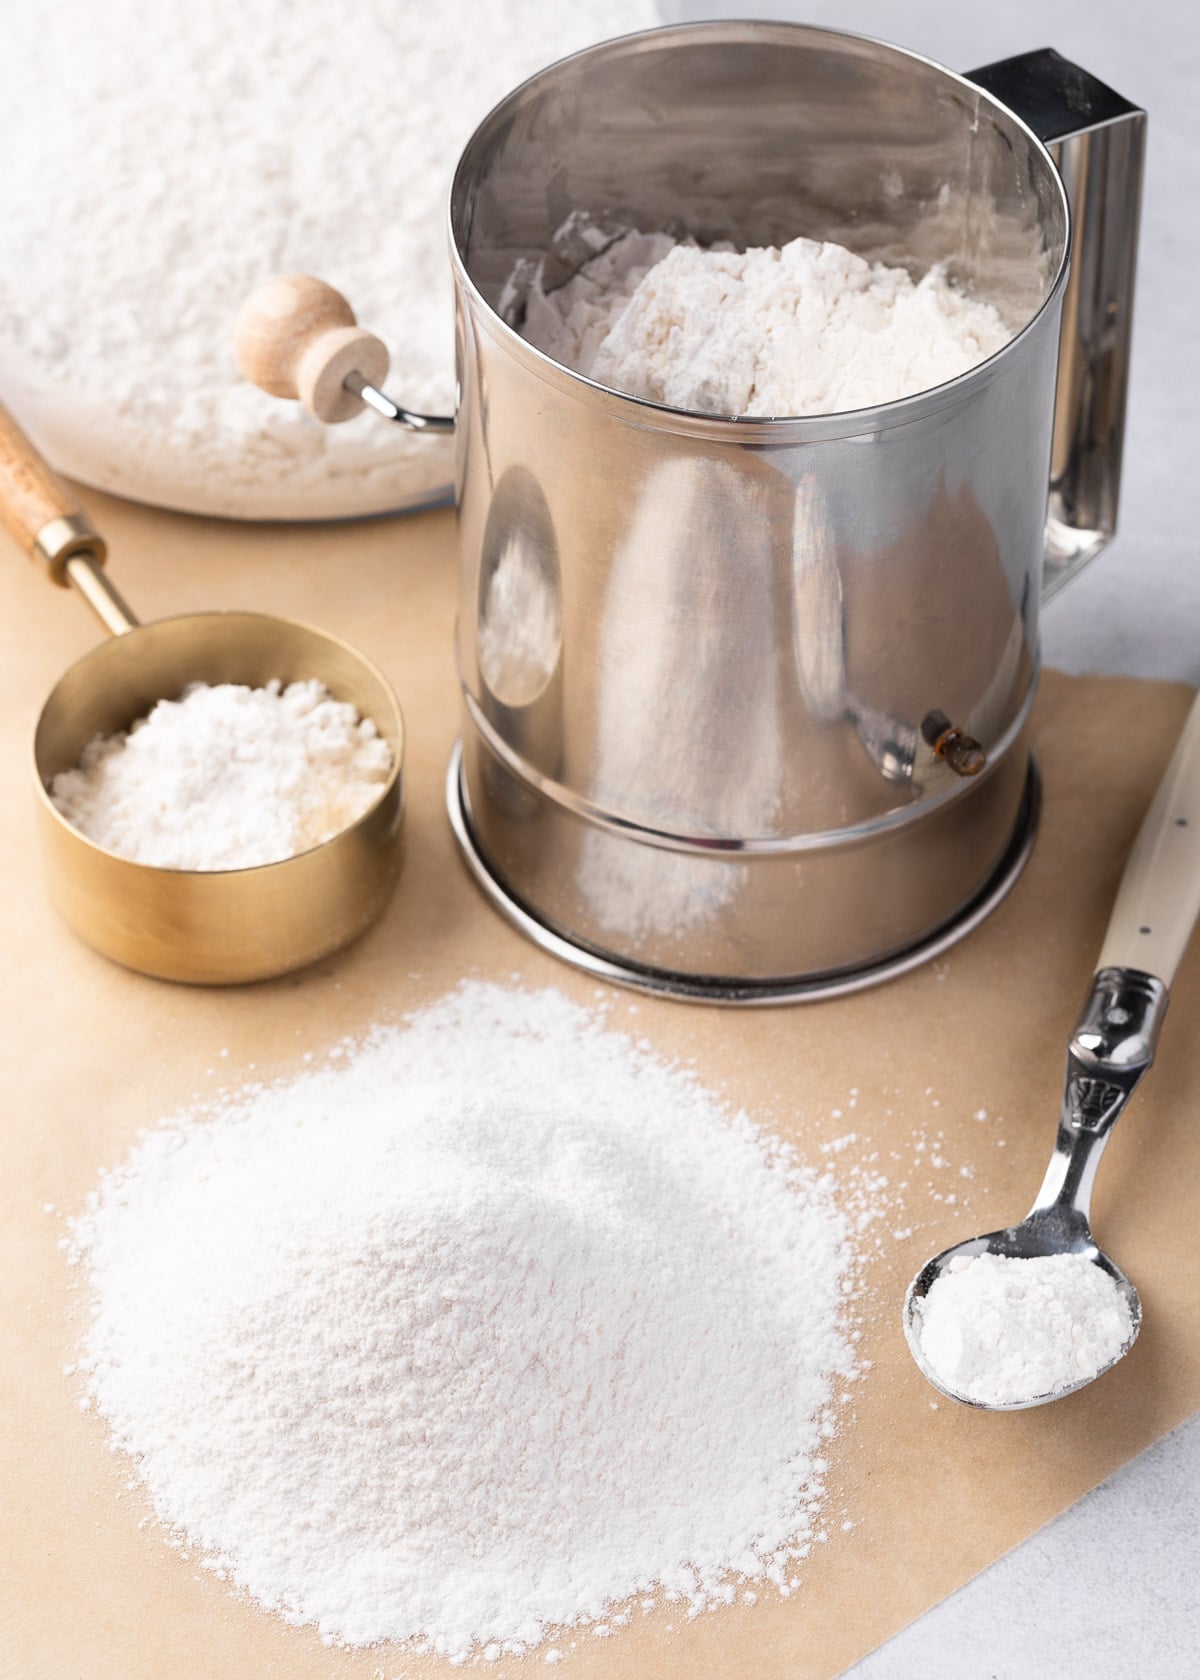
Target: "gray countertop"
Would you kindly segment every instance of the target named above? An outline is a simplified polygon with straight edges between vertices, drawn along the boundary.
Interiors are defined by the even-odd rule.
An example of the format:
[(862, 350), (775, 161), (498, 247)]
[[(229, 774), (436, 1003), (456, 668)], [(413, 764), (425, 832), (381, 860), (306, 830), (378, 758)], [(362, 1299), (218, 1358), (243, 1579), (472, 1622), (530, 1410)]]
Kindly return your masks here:
[[(1036, 47), (1053, 46), (1147, 109), (1150, 121), (1120, 533), (1106, 553), (1047, 608), (1042, 625), (1045, 662), (1073, 672), (1097, 671), (1200, 682), (1200, 563), (1188, 508), (1196, 498), (1175, 493), (1196, 480), (1194, 411), (1200, 382), (1199, 284), (1200, 130), (1200, 13), (1182, 0), (1152, 0), (1136, 8), (1115, 0), (1010, 0), (1003, 6), (964, 5), (961, 0), (805, 0), (800, 4), (664, 1), (659, 8), (667, 20), (740, 15), (787, 18), (880, 36), (963, 70)], [(1184, 1680), (1200, 1673), (1196, 1647), (1200, 1626), (1200, 1420), (1199, 1413), (1066, 1513), (850, 1671), (856, 1680), (1124, 1680), (1130, 1674)]]

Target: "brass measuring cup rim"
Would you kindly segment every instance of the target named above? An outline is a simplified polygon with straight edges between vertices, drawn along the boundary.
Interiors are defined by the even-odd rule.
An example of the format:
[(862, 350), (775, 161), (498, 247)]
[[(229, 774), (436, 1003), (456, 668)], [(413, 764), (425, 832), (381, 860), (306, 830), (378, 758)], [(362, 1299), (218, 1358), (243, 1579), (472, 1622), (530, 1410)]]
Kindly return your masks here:
[[(50, 795), (47, 775), (39, 758), (44, 721), (65, 686), (89, 664), (111, 656), (114, 639), (106, 639), (80, 656), (61, 674), (43, 704), (34, 729), (32, 755), (37, 795), (46, 814), (91, 851), (130, 867), (163, 876), (202, 876), (215, 878), (250, 874), (276, 868), (329, 846), (336, 840), (368, 823), (402, 778), (406, 732), (402, 709), (393, 686), (377, 664), (344, 638), (306, 621), (252, 610), (214, 609), (166, 615), (139, 623), (115, 641), (120, 642), (154, 633), (160, 626), (205, 620), (254, 620), (273, 628), (279, 626), (311, 636), (336, 647), (372, 677), (388, 703), (391, 715), (387, 721), (370, 714), (370, 720), (390, 742), (392, 736), (380, 726), (385, 721), (391, 724), (395, 737), (391, 768), (375, 799), (356, 819), (327, 838), (286, 857), (257, 864), (201, 871), (142, 862), (103, 846), (72, 824), (57, 807)], [(159, 699), (178, 698), (164, 693)]]

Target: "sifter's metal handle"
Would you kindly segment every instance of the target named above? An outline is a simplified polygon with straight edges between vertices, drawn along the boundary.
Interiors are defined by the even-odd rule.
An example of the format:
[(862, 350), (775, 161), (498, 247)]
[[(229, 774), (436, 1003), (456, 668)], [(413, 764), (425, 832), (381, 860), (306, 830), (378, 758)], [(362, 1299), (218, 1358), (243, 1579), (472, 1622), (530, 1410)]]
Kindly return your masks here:
[(1146, 123), (1145, 112), (1048, 47), (967, 72), (968, 77), (1013, 110), (1043, 140), (1064, 182), (1072, 219), (1071, 267), (1064, 295), (1053, 437), (1043, 599), (1048, 599), (1105, 547), (1115, 531), (1120, 482)]
[(389, 370), (389, 354), (382, 340), (359, 326), (352, 307), (339, 291), (312, 275), (278, 275), (256, 288), (243, 303), (235, 325), (235, 355), (241, 375), (270, 395), (297, 400), (318, 420), (331, 425), (353, 418), (367, 407), (414, 432), (453, 433), (453, 417), (421, 414), (396, 405), (380, 388)]

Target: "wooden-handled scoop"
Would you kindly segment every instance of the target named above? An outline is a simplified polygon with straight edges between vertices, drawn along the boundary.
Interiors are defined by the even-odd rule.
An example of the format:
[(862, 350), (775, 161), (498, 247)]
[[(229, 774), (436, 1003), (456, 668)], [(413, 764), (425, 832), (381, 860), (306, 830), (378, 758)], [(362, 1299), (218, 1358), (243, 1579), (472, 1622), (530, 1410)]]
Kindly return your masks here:
[[(193, 612), (142, 625), (103, 573), (104, 540), (13, 418), (0, 408), (0, 524), (53, 582), (68, 584), (82, 596), (113, 636), (75, 662), (56, 685), (37, 720), (33, 758), (41, 835), (51, 896), (70, 928), (96, 949), (122, 965), (158, 977), (200, 984), (231, 984), (271, 977), (323, 958), (355, 937), (380, 915), (398, 876), (402, 859), (404, 725), (397, 698), (383, 674), (347, 643), (312, 627), (254, 612)], [(353, 824), (305, 852), (253, 868), (192, 871), (142, 864), (96, 844), (68, 822), (50, 795), (55, 776), (76, 766), (89, 742), (128, 731), (162, 699), (175, 699), (192, 683), (282, 684), (312, 678), (374, 722), (393, 752), (392, 770), (374, 806)]]
[(413, 431), (447, 433), (454, 429), (453, 417), (424, 415), (399, 407), (379, 389), (389, 369), (389, 352), (380, 338), (358, 326), (354, 311), (343, 295), (316, 277), (298, 274), (274, 277), (257, 288), (245, 301), (236, 320), (234, 350), (242, 376), (270, 395), (300, 401), (317, 420), (335, 425), (352, 417), (365, 406)]
[(138, 624), (134, 613), (102, 571), (107, 553), (105, 541), (82, 510), (70, 488), (49, 467), (8, 412), (0, 406), (0, 523), (22, 550), (40, 566), (53, 584), (74, 587), (112, 635), (124, 635)]

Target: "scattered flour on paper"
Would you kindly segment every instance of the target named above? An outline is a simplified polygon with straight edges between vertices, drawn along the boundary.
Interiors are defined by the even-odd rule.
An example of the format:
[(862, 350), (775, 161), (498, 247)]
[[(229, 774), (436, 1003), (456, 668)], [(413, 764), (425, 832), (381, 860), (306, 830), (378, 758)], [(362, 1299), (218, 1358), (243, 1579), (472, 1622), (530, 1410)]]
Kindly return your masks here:
[(822, 1516), (835, 1407), (862, 1366), (854, 1354), (855, 1249), (873, 1212), (843, 1201), (831, 1164), (813, 1171), (696, 1080), (555, 991), (525, 992), (472, 981), (395, 1028), (380, 1028), (330, 1061), (277, 1084), (242, 1088), (146, 1132), (124, 1164), (106, 1175), (65, 1242), (92, 1287), (93, 1313), (82, 1362), (88, 1394), (121, 1449), (134, 1456), (159, 1518), (221, 1574), (285, 1617), (343, 1645), (398, 1639), (458, 1661), (522, 1654), (564, 1628), (601, 1636), (667, 1598), (688, 1615), (802, 1584), (801, 1559), (829, 1533)]
[(1013, 335), (994, 306), (955, 289), (936, 265), (915, 282), (905, 268), (867, 261), (836, 244), (798, 237), (781, 248), (737, 250), (678, 244), (666, 234), (631, 232), (590, 261), (566, 284), (546, 294), (536, 283), (528, 291), (523, 336), (556, 361), (613, 389), (679, 409), (728, 415), (797, 416), (836, 413), (894, 401), (954, 379), (1000, 349)]
[(375, 803), (390, 775), (394, 754), (372, 719), (362, 718), (352, 704), (334, 699), (319, 681), (308, 679), (284, 687), (276, 680), (259, 689), (237, 684), (192, 684), (178, 700), (162, 700), (126, 733), (96, 738), (85, 747), (78, 766), (53, 777), (49, 794), (62, 816), (92, 841), (135, 862), (166, 868), (204, 871), (243, 868), (280, 861), (303, 852), (349, 827)]
[(918, 1330), (921, 1349), (931, 1369), (949, 1391), (966, 1399), (993, 1405), (1015, 1404), (1054, 1393), (1090, 1380), (1118, 1356), (1132, 1329), (1131, 1309), (1112, 1276), (1083, 1254), (1063, 1254), (1020, 1259), (986, 1253), (953, 1259), (919, 1305)]
[(380, 511), (451, 489), (452, 440), (415, 436), (368, 414), (333, 428), (239, 380), (232, 353), (233, 322), (243, 297), (275, 272), (314, 272), (344, 291), (362, 321), (390, 345), (396, 396), (413, 409), (448, 413), (453, 407), (453, 300), (444, 210), (454, 163), (475, 124), (512, 88), (542, 66), (597, 39), (654, 25), (652, 0), (609, 0), (603, 10), (518, 0), (473, 0), (469, 10), (406, 0), (343, 0), (336, 10), (281, 0), (210, 0), (202, 5), (150, 4), (145, 0), (52, 0), (6, 7), (0, 71), (0, 213), (12, 258), (0, 267), (0, 369), (6, 401), (59, 469), (104, 490), (190, 511), (256, 518), (322, 517)]

